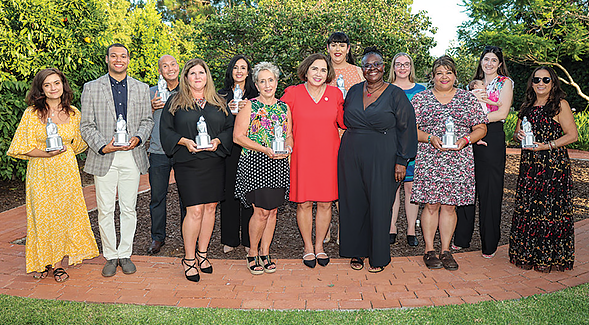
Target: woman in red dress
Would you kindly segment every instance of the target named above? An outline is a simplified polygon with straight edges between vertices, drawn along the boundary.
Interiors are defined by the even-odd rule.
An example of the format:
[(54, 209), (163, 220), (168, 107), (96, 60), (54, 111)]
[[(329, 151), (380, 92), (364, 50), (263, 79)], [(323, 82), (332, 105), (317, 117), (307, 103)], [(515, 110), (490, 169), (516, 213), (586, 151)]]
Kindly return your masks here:
[[(307, 266), (313, 268), (317, 263), (325, 267), (329, 262), (329, 258), (323, 248), (323, 241), (327, 233), (331, 219), (331, 212), (332, 202), (338, 198), (337, 185), (337, 156), (340, 140), (338, 130), (338, 124), (343, 127), (343, 94), (338, 88), (327, 85), (334, 77), (334, 69), (325, 55), (316, 53), (309, 56), (299, 65), (297, 72), (299, 78), (305, 83), (287, 88), (281, 100), (288, 104), (291, 109), (293, 122), (293, 136), (294, 144), (291, 159), (290, 182), (290, 201), (297, 202), (297, 222), (304, 242), (303, 263)], [(312, 202), (317, 202), (317, 208), (315, 226), (315, 245), (313, 246), (312, 234), (313, 226)]]

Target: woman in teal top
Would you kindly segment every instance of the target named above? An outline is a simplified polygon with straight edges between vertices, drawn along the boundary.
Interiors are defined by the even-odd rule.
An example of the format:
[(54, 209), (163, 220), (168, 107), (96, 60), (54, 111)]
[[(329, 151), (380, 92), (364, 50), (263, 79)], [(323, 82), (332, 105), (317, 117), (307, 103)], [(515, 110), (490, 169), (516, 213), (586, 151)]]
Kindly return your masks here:
[[(275, 65), (267, 62), (261, 62), (254, 67), (253, 74), (253, 79), (260, 95), (252, 100), (247, 102), (245, 107), (237, 114), (234, 130), (234, 142), (243, 147), (238, 164), (235, 189), (235, 195), (246, 206), (253, 206), (254, 211), (249, 224), (250, 248), (247, 258), (247, 267), (252, 274), (272, 273), (276, 271), (276, 265), (271, 259), (269, 251), (275, 229), (277, 209), (288, 196), (289, 182), (289, 168), (288, 157), (293, 149), (291, 113), (287, 104), (275, 98), (275, 93), (278, 81), (279, 71)], [(281, 137), (285, 143), (286, 153), (275, 153), (272, 148), (272, 141)]]
[[(389, 82), (403, 90), (410, 101), (414, 95), (426, 89), (424, 86), (416, 83), (414, 78), (415, 72), (413, 60), (408, 54), (400, 52), (396, 54), (393, 59), (391, 65), (391, 69), (389, 75)], [(404, 181), (403, 181), (405, 193), (405, 211), (407, 218), (407, 242), (409, 246), (418, 246), (418, 242), (415, 230), (418, 214), (419, 204), (411, 203), (410, 200), (413, 183), (413, 176), (415, 165), (415, 160), (413, 159), (408, 162)], [(392, 218), (389, 237), (390, 237), (390, 244), (396, 243), (397, 231), (396, 223), (400, 206), (400, 186), (396, 191), (394, 204), (392, 210)]]

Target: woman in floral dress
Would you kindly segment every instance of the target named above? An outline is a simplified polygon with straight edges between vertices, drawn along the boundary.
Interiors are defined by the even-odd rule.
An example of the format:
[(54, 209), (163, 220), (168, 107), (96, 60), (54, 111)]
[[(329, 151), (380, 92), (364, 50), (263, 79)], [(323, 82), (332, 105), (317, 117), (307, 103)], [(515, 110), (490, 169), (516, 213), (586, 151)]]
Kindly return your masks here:
[[(272, 273), (276, 271), (276, 264), (272, 261), (270, 253), (270, 245), (272, 241), (276, 223), (277, 208), (282, 205), (288, 196), (289, 182), (289, 168), (288, 157), (292, 150), (292, 122), (290, 110), (287, 104), (275, 98), (275, 93), (278, 81), (279, 71), (275, 65), (267, 62), (261, 62), (254, 67), (253, 78), (260, 95), (252, 100), (247, 102), (245, 107), (237, 114), (234, 130), (234, 142), (243, 147), (239, 161), (236, 179), (235, 195), (246, 206), (253, 206), (254, 211), (249, 224), (250, 248), (247, 258), (247, 268), (253, 274)], [(271, 143), (275, 138), (284, 138), (286, 153), (277, 153), (273, 151)], [(275, 134), (281, 129), (282, 135)]]
[[(68, 264), (74, 265), (99, 255), (96, 242), (90, 224), (81, 184), (80, 174), (75, 155), (84, 151), (88, 147), (82, 139), (79, 128), (81, 114), (78, 109), (70, 105), (73, 97), (73, 93), (66, 78), (61, 71), (53, 68), (40, 70), (34, 78), (26, 100), (30, 106), (24, 112), (7, 154), (12, 157), (28, 160), (26, 182), (27, 235), (26, 242), (26, 273), (34, 272), (34, 278), (46, 278), (52, 267), (54, 279), (58, 282), (63, 282), (69, 278), (62, 263), (64, 257), (68, 255)], [(56, 124), (58, 133), (62, 139), (64, 147), (60, 150), (46, 151), (46, 123), (49, 118)]]
[[(415, 166), (415, 170), (411, 201), (426, 204), (421, 216), (422, 231), (425, 243), (424, 263), (428, 268), (435, 269), (444, 267), (449, 270), (458, 270), (458, 265), (450, 252), (450, 245), (456, 224), (455, 207), (474, 203), (475, 192), (473, 155), (471, 143), (478, 141), (486, 134), (486, 125), (487, 119), (476, 99), (472, 94), (464, 90), (455, 88), (456, 70), (454, 61), (449, 56), (442, 56), (433, 63), (433, 88), (417, 94), (412, 99), (417, 121), (419, 146)], [(449, 149), (442, 147), (442, 138), (446, 131), (446, 124), (450, 117), (453, 121), (456, 137), (455, 148)], [(434, 248), (434, 237), (439, 228), (441, 243), (441, 254), (437, 257)]]
[(509, 243), (509, 252), (510, 262), (524, 269), (532, 269), (541, 272), (572, 270), (574, 262), (574, 229), (571, 190), (572, 182), (570, 160), (565, 146), (578, 140), (578, 133), (572, 112), (568, 102), (563, 99), (566, 95), (560, 87), (560, 82), (552, 67), (539, 67), (532, 74), (527, 83), (526, 98), (520, 109), (515, 135), (519, 141), (525, 136), (521, 123), (524, 116), (530, 122), (537, 147), (527, 150), (522, 150), (513, 219)]

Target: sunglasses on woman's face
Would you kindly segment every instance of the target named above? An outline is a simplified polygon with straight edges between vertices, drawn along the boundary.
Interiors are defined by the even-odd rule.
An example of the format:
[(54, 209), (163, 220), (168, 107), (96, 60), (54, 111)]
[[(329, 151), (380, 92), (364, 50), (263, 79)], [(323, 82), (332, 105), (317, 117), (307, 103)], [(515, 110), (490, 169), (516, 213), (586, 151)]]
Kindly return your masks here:
[(542, 77), (544, 78), (537, 77), (533, 77), (532, 80), (533, 83), (536, 84), (540, 83), (541, 80), (544, 84), (549, 84), (551, 82), (551, 78), (549, 77)]

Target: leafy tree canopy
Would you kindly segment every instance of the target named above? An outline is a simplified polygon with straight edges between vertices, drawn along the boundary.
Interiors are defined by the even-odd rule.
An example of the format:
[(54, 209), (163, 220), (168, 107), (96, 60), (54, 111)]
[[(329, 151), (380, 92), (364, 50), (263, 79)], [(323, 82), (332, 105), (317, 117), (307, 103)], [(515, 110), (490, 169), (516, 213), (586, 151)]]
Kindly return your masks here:
[(424, 13), (410, 14), (411, 0), (373, 0), (369, 1), (349, 0), (331, 0), (309, 1), (285, 0), (259, 0), (256, 7), (241, 5), (224, 7), (217, 15), (213, 15), (201, 23), (194, 25), (199, 34), (194, 38), (196, 46), (215, 74), (216, 80), (220, 84), (227, 64), (232, 56), (240, 53), (249, 56), (253, 62), (270, 61), (278, 65), (282, 70), (281, 88), (301, 82), (296, 78), (296, 68), (305, 57), (316, 52), (326, 53), (326, 40), (333, 31), (344, 31), (352, 40), (352, 52), (357, 58), (362, 52), (364, 47), (376, 45), (383, 51), (388, 68), (395, 53), (403, 51), (412, 54), (418, 67), (427, 67), (430, 63), (429, 49), (435, 45), (433, 38), (426, 35), (427, 31), (434, 33), (435, 29)]
[(496, 45), (502, 47), (505, 55), (513, 61), (539, 65), (553, 65), (563, 71), (566, 77), (561, 80), (575, 88), (579, 95), (589, 101), (589, 97), (583, 94), (581, 87), (575, 83), (569, 71), (561, 64), (564, 59), (581, 60), (589, 55), (589, 12), (587, 0), (463, 0), (463, 4), (466, 8), (470, 19), (459, 28), (459, 38), (465, 46), (479, 53), (485, 45)]

